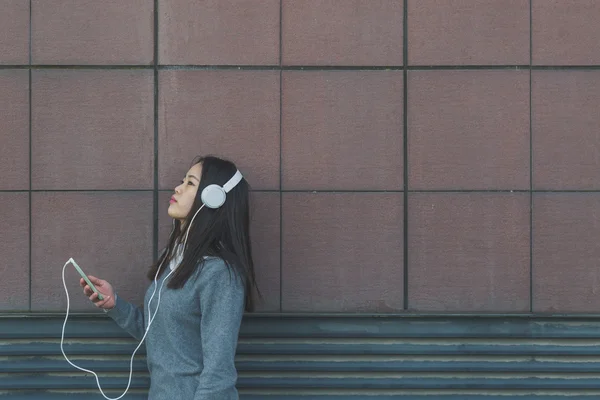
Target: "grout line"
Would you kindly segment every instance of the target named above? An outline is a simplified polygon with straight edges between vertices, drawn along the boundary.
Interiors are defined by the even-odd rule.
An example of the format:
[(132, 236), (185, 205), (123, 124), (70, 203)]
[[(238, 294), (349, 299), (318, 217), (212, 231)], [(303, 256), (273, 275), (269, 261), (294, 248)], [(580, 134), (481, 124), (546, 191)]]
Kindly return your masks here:
[(282, 185), (283, 177), (283, 163), (282, 128), (282, 112), (283, 114), (282, 103), (283, 78), (282, 61), (283, 44), (282, 42), (283, 36), (282, 32), (283, 28), (283, 0), (280, 0), (279, 43), (279, 90), (280, 94), (279, 105), (279, 139), (280, 155), (279, 166), (280, 170), (279, 175), (279, 188), (280, 210), (279, 208), (280, 216), (280, 245), (279, 249), (280, 253), (279, 262), (279, 270), (280, 274), (279, 287), (279, 311), (283, 312), (283, 189)]
[(153, 260), (157, 260), (158, 256), (158, 234), (159, 224), (158, 201), (158, 157), (159, 153), (158, 142), (158, 107), (159, 103), (158, 94), (158, 78), (158, 0), (154, 0), (154, 46), (153, 51), (154, 93), (154, 100), (153, 104), (154, 112), (154, 171), (153, 194), (153, 233), (152, 254)]
[(32, 311), (32, 72), (31, 68), (32, 58), (32, 0), (29, 0), (29, 55), (28, 78), (29, 121), (29, 190), (28, 194), (29, 208), (29, 247), (28, 251), (29, 259), (29, 283), (28, 310)]
[(408, 208), (408, 116), (408, 26), (408, 0), (404, 0), (403, 21), (403, 62), (404, 66), (403, 73), (403, 166), (404, 170), (403, 181), (403, 250), (403, 302), (404, 310), (409, 310), (409, 265), (408, 220), (409, 213)]
[(261, 70), (324, 71), (338, 71), (353, 70), (368, 71), (395, 70), (399, 71), (410, 70), (520, 70), (600, 70), (600, 65), (489, 65), (411, 65), (399, 66), (395, 65), (387, 66), (353, 66), (341, 65), (337, 66), (317, 65), (264, 65), (260, 66), (256, 65), (139, 65), (42, 65), (9, 64), (5, 65), (0, 65), (0, 69), (32, 69), (36, 70), (51, 69), (80, 69), (103, 70), (152, 70), (156, 69), (161, 70)]
[(533, 0), (529, 0), (530, 11), (530, 22), (529, 48), (530, 46), (529, 59), (530, 66), (529, 73), (529, 114), (530, 152), (529, 163), (530, 167), (529, 176), (530, 181), (529, 190), (530, 190), (529, 195), (530, 206), (529, 223), (530, 246), (529, 250), (530, 260), (529, 271), (530, 285), (529, 289), (530, 303), (530, 312), (533, 313), (534, 308), (534, 304), (533, 259), (533, 184), (533, 138), (532, 115), (533, 111), (532, 106), (532, 42), (533, 44), (532, 35), (533, 26), (532, 21), (532, 4)]
[[(517, 190), (505, 189), (478, 190), (478, 189), (469, 190), (463, 189), (433, 189), (429, 190), (423, 189), (406, 190), (409, 193), (490, 193), (552, 193), (558, 194), (565, 193), (600, 193), (600, 189), (581, 190), (579, 189), (567, 189), (563, 190), (557, 189), (552, 190), (548, 189), (540, 189), (536, 190), (522, 189)], [(342, 193), (403, 193), (404, 189), (386, 190), (348, 190), (326, 189), (313, 190), (311, 189), (289, 189), (285, 190), (273, 189), (252, 189), (251, 192), (266, 193), (309, 193), (313, 194)], [(17, 189), (0, 189), (0, 193), (17, 193), (27, 191), (34, 193), (83, 193), (106, 192), (153, 192), (154, 188), (146, 189), (33, 189), (29, 190)], [(172, 192), (172, 189), (158, 189), (158, 193)]]

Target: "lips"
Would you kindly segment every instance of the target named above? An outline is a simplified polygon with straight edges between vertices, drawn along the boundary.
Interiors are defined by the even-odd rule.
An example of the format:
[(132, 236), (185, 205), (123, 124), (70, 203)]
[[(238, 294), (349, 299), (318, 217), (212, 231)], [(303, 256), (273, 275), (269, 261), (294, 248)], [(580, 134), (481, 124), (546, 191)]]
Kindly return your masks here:
[(177, 202), (177, 200), (173, 197), (175, 196), (172, 196), (169, 202), (172, 204)]

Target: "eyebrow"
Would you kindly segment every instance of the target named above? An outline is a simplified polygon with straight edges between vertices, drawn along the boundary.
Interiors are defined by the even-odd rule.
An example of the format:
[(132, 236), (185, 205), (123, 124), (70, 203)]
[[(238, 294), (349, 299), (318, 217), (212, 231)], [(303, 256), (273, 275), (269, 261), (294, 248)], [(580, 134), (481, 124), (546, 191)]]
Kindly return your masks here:
[(193, 178), (197, 180), (199, 182), (200, 181), (196, 176), (192, 175), (188, 175), (188, 178)]

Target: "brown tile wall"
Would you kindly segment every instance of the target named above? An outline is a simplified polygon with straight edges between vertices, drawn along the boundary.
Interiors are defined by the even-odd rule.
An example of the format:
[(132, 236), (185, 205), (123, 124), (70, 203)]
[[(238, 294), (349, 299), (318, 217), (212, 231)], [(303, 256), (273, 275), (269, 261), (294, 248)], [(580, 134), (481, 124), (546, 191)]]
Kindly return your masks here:
[[(167, 235), (171, 222), (166, 214), (168, 195), (195, 155), (213, 153), (235, 160), (254, 187), (252, 229), (258, 279), (264, 300), (259, 309), (266, 312), (428, 312), (528, 313), (596, 312), (600, 304), (600, 172), (600, 40), (600, 1), (593, 0), (158, 0), (122, 0), (4, 0), (0, 19), (0, 200), (1, 312), (63, 312), (67, 302), (60, 277), (64, 261), (73, 256), (87, 272), (111, 280), (123, 296), (139, 303), (147, 283), (144, 273)], [(66, 274), (73, 310), (97, 312), (79, 293), (75, 272), (69, 268)]]

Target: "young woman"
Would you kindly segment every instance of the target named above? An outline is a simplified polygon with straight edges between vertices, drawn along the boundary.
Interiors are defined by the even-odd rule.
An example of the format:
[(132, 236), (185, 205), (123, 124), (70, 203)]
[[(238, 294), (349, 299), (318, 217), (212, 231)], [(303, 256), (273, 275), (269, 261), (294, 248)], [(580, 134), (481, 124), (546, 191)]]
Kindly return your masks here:
[(149, 400), (183, 399), (188, 400), (238, 400), (236, 386), (237, 374), (234, 363), (240, 325), (244, 310), (249, 311), (253, 308), (252, 293), (256, 286), (251, 251), (249, 227), (249, 186), (232, 162), (208, 156), (195, 159), (181, 184), (175, 188), (168, 211), (174, 225), (166, 247), (147, 275), (152, 282), (146, 293), (143, 311), (118, 296), (109, 282), (92, 276), (88, 277), (104, 297), (101, 301), (82, 278), (80, 282), (84, 292), (96, 306), (104, 309), (114, 321), (138, 340), (146, 339), (147, 360), (151, 381)]

